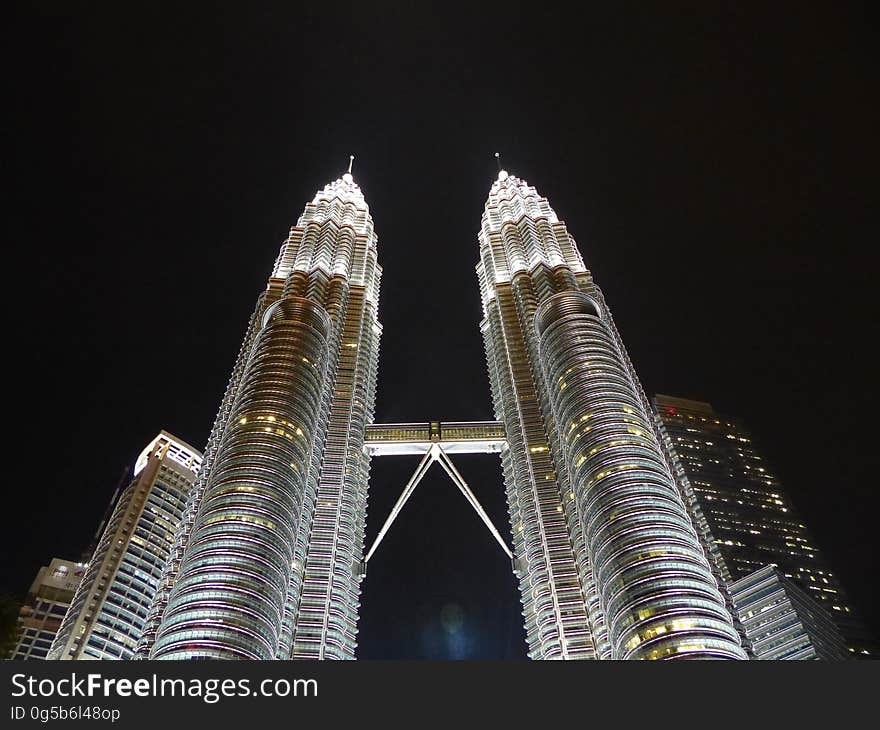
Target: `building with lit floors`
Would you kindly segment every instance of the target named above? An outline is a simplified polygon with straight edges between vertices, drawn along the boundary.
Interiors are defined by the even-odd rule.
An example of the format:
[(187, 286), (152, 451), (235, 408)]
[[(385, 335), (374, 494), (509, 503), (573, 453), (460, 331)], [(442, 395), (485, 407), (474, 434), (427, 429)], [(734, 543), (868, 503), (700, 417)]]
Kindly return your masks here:
[(201, 452), (163, 430), (144, 449), (135, 463), (132, 481), (123, 490), (98, 541), (96, 549), (49, 653), (48, 659), (131, 659), (144, 627), (148, 611), (161, 580), (175, 534), (183, 514), (187, 499), (201, 464)]
[(363, 444), (366, 425), (372, 421), (380, 331), (377, 313), (381, 270), (377, 262), (377, 239), (367, 203), (349, 171), (319, 190), (283, 243), (265, 289), (259, 295), (205, 451), (205, 459), (175, 541), (163, 581), (152, 606), (137, 655), (157, 659), (352, 659), (356, 645), (369, 460)]
[(83, 563), (64, 560), (55, 558), (46, 566), (40, 568), (19, 611), (18, 628), (19, 634), (18, 641), (8, 657), (17, 660), (42, 660), (46, 658), (72, 600), (75, 592), (83, 577), (86, 567)]
[(750, 433), (739, 419), (717, 413), (709, 403), (657, 394), (654, 399), (657, 423), (668, 448), (679, 483), (717, 574), (726, 582), (738, 581), (769, 564), (775, 564), (783, 575), (795, 583), (829, 614), (843, 636), (851, 653), (861, 657), (871, 657), (875, 645), (848, 598), (835, 573), (823, 555), (790, 497), (756, 448)]
[[(137, 648), (139, 659), (354, 659), (361, 584), (374, 550), (431, 463), (440, 463), (512, 561), (520, 587), (530, 657), (537, 659), (746, 659), (746, 653), (677, 484), (646, 399), (605, 302), (563, 222), (531, 185), (502, 171), (491, 187), (479, 234), (478, 278), (483, 305), (482, 329), (497, 423), (442, 422), (372, 425), (379, 343), (377, 239), (367, 204), (350, 171), (318, 192), (289, 233), (252, 315), (193, 488)], [(421, 453), (421, 461), (369, 552), (363, 547), (370, 458)], [(449, 458), (452, 453), (500, 453), (511, 519), (513, 550), (508, 547)]]
[(760, 660), (849, 660), (853, 657), (827, 611), (773, 565), (768, 565), (730, 584), (729, 591), (748, 646), (754, 658)]
[(481, 322), (496, 417), (503, 425), (508, 445), (501, 453), (529, 653), (533, 659), (658, 659), (691, 658), (746, 659), (746, 655), (662, 447), (651, 410), (604, 299), (564, 223), (532, 185), (502, 170), (489, 192), (478, 237), (480, 259), (476, 269), (484, 308)]

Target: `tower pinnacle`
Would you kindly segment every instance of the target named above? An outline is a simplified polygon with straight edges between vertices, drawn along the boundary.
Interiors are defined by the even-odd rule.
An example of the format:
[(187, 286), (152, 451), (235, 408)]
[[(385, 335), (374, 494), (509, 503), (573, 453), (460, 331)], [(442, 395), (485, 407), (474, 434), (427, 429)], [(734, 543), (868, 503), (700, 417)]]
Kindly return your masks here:
[(353, 182), (352, 170), (352, 166), (354, 158), (354, 155), (350, 155), (349, 165), (346, 173), (344, 174), (342, 179), (346, 182), (349, 183)]
[(495, 151), (495, 156), (498, 167), (498, 180), (503, 181), (507, 179), (508, 173), (502, 168), (500, 160), (500, 153)]

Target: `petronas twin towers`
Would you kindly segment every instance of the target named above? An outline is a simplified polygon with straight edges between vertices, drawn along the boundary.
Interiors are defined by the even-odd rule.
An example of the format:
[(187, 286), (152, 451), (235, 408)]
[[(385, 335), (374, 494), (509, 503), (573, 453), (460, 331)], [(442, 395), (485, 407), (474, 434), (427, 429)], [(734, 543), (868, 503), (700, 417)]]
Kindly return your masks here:
[(477, 275), (482, 296), (484, 338), (496, 423), (373, 425), (381, 324), (377, 318), (381, 269), (377, 261), (377, 238), (367, 203), (349, 171), (316, 194), (283, 244), (266, 288), (258, 297), (181, 524), (138, 650), (139, 657), (157, 659), (354, 659), (361, 583), (365, 573), (364, 537), (370, 460), (384, 453), (424, 453), (424, 460), (402, 495), (401, 506), (433, 459), (440, 462), (505, 546), (447, 455), (471, 448), (501, 454), (511, 524), (513, 568), (519, 580), (529, 655), (535, 659), (747, 658), (654, 424), (649, 406), (606, 305), (565, 226), (535, 188), (502, 170), (492, 185), (480, 227)]

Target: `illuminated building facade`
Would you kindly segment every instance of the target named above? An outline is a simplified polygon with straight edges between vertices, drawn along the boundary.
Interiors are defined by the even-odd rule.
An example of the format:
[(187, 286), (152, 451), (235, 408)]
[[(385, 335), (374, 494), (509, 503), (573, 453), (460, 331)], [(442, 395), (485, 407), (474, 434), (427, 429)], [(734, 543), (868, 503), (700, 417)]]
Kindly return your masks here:
[(504, 425), (508, 446), (501, 455), (514, 541), (515, 565), (520, 584), (529, 654), (534, 659), (576, 659), (747, 658), (680, 493), (655, 428), (652, 412), (603, 298), (565, 225), (534, 187), (502, 170), (491, 188), (479, 231), (480, 259), (477, 270), (483, 305), (483, 333), (496, 418)]
[(381, 328), (377, 316), (381, 270), (377, 262), (377, 239), (367, 204), (350, 171), (317, 193), (284, 242), (266, 288), (259, 296), (206, 449), (205, 460), (178, 531), (163, 581), (154, 601), (137, 655), (158, 659), (351, 659), (355, 654), (369, 463), (364, 447), (365, 426), (372, 421)]
[[(370, 556), (431, 463), (439, 462), (510, 558), (520, 583), (530, 657), (537, 659), (586, 659), (747, 658), (659, 440), (649, 406), (604, 301), (565, 226), (532, 186), (502, 171), (491, 189), (479, 234), (480, 260), (477, 270), (483, 305), (483, 331), (497, 423), (372, 424), (380, 327), (377, 318), (380, 272), (373, 223), (363, 196), (349, 172), (319, 192), (293, 227), (254, 311), (137, 650), (138, 657), (160, 659), (352, 659), (355, 655), (360, 586)], [(449, 458), (454, 453), (492, 453), (501, 455), (515, 545), (508, 547)], [(417, 453), (423, 457), (369, 552), (363, 543), (370, 458)]]
[(40, 568), (31, 586), (19, 612), (18, 627), (19, 635), (16, 644), (8, 658), (16, 660), (42, 660), (46, 659), (53, 641), (67, 612), (75, 592), (83, 577), (86, 567), (83, 563), (68, 561), (55, 558), (48, 565)]
[(726, 581), (737, 581), (772, 563), (828, 612), (844, 637), (851, 652), (861, 657), (873, 654), (873, 642), (849, 601), (839, 581), (783, 488), (755, 447), (750, 433), (738, 419), (718, 414), (709, 403), (657, 394), (654, 399), (657, 422), (671, 454), (674, 469), (718, 574)]
[(131, 659), (143, 631), (148, 611), (161, 580), (175, 534), (201, 463), (201, 454), (186, 443), (162, 430), (143, 450), (136, 462), (132, 480), (122, 492), (100, 537), (83, 579), (73, 599), (49, 654), (48, 659)]
[(753, 657), (760, 660), (848, 660), (853, 658), (837, 628), (828, 613), (814, 600), (772, 565), (768, 565), (730, 584), (729, 588), (734, 607)]

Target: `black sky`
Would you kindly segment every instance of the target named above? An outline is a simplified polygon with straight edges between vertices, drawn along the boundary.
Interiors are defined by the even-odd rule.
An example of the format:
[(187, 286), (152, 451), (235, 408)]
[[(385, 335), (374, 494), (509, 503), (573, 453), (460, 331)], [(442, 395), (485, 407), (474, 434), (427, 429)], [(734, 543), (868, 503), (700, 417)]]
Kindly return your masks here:
[[(720, 410), (743, 417), (855, 600), (877, 628), (880, 614), (874, 602), (877, 498), (877, 189), (876, 19), (856, 5), (670, 3), (582, 6), (577, 13), (545, 3), (391, 5), (376, 1), (334, 5), (168, 4), (32, 2), (8, 25), (12, 87), (7, 96), (7, 384), (4, 590), (22, 594), (38, 567), (54, 556), (75, 558), (89, 541), (121, 471), (162, 427), (199, 447), (204, 444), (256, 296), (264, 284), (282, 239), (317, 189), (343, 172), (350, 153), (375, 220), (384, 275), (380, 313), (383, 326), (377, 421), (491, 418), (479, 322), (476, 233), (499, 149), (509, 170), (537, 186), (568, 225), (605, 294), (646, 390), (709, 400)], [(518, 595), (506, 559), (440, 471), (422, 484), (372, 562), (363, 588), (361, 657), (523, 657)], [(415, 463), (374, 461), (367, 535), (374, 535)], [(467, 457), (459, 465), (506, 536), (508, 529), (500, 472), (494, 459)]]

